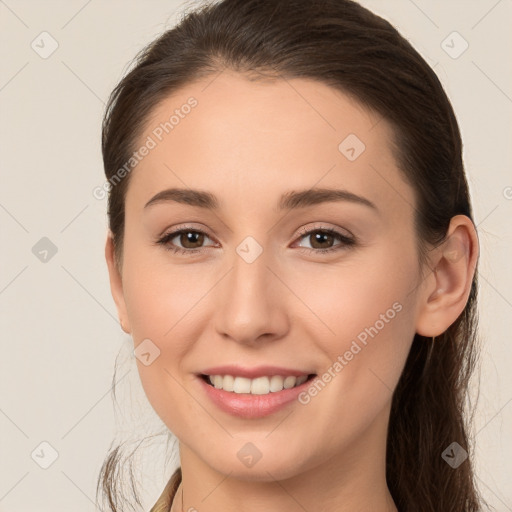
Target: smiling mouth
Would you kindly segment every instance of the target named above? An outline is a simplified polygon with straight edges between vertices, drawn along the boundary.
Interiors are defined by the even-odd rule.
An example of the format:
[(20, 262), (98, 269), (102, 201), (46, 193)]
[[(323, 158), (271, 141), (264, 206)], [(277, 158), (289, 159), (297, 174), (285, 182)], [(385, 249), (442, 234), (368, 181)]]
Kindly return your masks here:
[(238, 394), (243, 394), (264, 395), (278, 392), (300, 386), (316, 377), (316, 374), (303, 375), (298, 377), (292, 376), (282, 376), (276, 375), (259, 377), (252, 379), (249, 378), (229, 375), (211, 375), (199, 374), (201, 379), (214, 388)]

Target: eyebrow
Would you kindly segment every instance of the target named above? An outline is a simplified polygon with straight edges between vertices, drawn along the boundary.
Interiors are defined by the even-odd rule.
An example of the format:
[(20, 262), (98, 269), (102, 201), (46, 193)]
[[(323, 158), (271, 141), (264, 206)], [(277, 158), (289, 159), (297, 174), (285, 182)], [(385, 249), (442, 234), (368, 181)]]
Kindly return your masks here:
[[(334, 202), (345, 201), (366, 206), (378, 212), (378, 209), (375, 204), (366, 198), (345, 190), (322, 188), (314, 188), (312, 189), (297, 191), (291, 191), (282, 195), (278, 204), (278, 211), (297, 209), (327, 202)], [(154, 196), (143, 206), (146, 208), (157, 203), (174, 202), (185, 204), (210, 210), (218, 211), (219, 207), (219, 203), (215, 195), (205, 191), (189, 189), (175, 188), (171, 188), (161, 191)]]

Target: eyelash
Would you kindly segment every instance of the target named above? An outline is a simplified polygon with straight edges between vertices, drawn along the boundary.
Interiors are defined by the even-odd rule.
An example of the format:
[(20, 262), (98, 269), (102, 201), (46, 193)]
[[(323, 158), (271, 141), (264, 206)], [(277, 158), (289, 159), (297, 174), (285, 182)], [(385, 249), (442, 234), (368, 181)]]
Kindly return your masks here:
[[(305, 229), (300, 232), (299, 240), (314, 233), (322, 233), (332, 235), (342, 242), (341, 243), (333, 247), (325, 249), (313, 249), (300, 246), (299, 251), (305, 253), (325, 254), (345, 249), (356, 244), (355, 238), (351, 238), (331, 228), (321, 227), (316, 227), (313, 229)], [(167, 233), (156, 241), (156, 245), (161, 245), (167, 250), (179, 254), (193, 254), (201, 252), (202, 248), (194, 249), (185, 249), (175, 246), (169, 246), (170, 240), (183, 233), (195, 233), (202, 234), (210, 238), (206, 232), (196, 229), (184, 227)]]

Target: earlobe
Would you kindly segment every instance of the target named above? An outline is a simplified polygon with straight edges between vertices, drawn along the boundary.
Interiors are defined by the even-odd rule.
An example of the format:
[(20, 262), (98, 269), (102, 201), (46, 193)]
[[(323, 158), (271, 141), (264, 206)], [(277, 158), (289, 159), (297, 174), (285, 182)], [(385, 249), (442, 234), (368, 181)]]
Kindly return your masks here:
[(124, 297), (122, 280), (121, 269), (119, 269), (116, 260), (112, 233), (109, 229), (107, 236), (105, 247), (105, 257), (108, 268), (111, 292), (116, 306), (121, 327), (127, 334), (131, 334), (131, 328), (128, 319)]
[(426, 280), (420, 300), (416, 329), (417, 334), (429, 337), (438, 336), (454, 323), (466, 306), (475, 272), (478, 255), (478, 239), (472, 220), (462, 214), (452, 217), (445, 241), (434, 251), (433, 270)]

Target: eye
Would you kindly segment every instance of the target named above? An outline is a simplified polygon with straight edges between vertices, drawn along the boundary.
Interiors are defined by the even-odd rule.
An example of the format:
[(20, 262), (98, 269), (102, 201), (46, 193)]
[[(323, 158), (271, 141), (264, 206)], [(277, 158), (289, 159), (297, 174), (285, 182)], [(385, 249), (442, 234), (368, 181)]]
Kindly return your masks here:
[[(345, 249), (356, 244), (355, 238), (346, 235), (334, 229), (325, 227), (316, 227), (313, 229), (305, 229), (301, 231), (300, 239), (310, 240), (310, 247), (299, 246), (302, 252), (322, 254)], [(169, 232), (164, 235), (156, 241), (156, 245), (161, 245), (167, 250), (180, 254), (192, 254), (200, 252), (208, 246), (204, 246), (205, 239), (211, 239), (208, 234), (201, 230), (183, 227)], [(338, 239), (338, 244), (332, 245)]]
[[(310, 241), (310, 247), (303, 247), (303, 251), (317, 253), (325, 253), (342, 250), (348, 247), (355, 245), (356, 242), (354, 238), (346, 235), (334, 229), (325, 227), (315, 227), (315, 229), (303, 230), (300, 238), (305, 239)], [(336, 239), (341, 242), (333, 246)]]
[[(205, 239), (210, 237), (204, 232), (200, 230), (189, 228), (182, 228), (174, 230), (163, 235), (156, 243), (165, 247), (166, 249), (175, 253), (184, 254), (196, 253), (201, 251)], [(175, 238), (178, 243), (182, 244), (182, 247), (176, 245)]]

